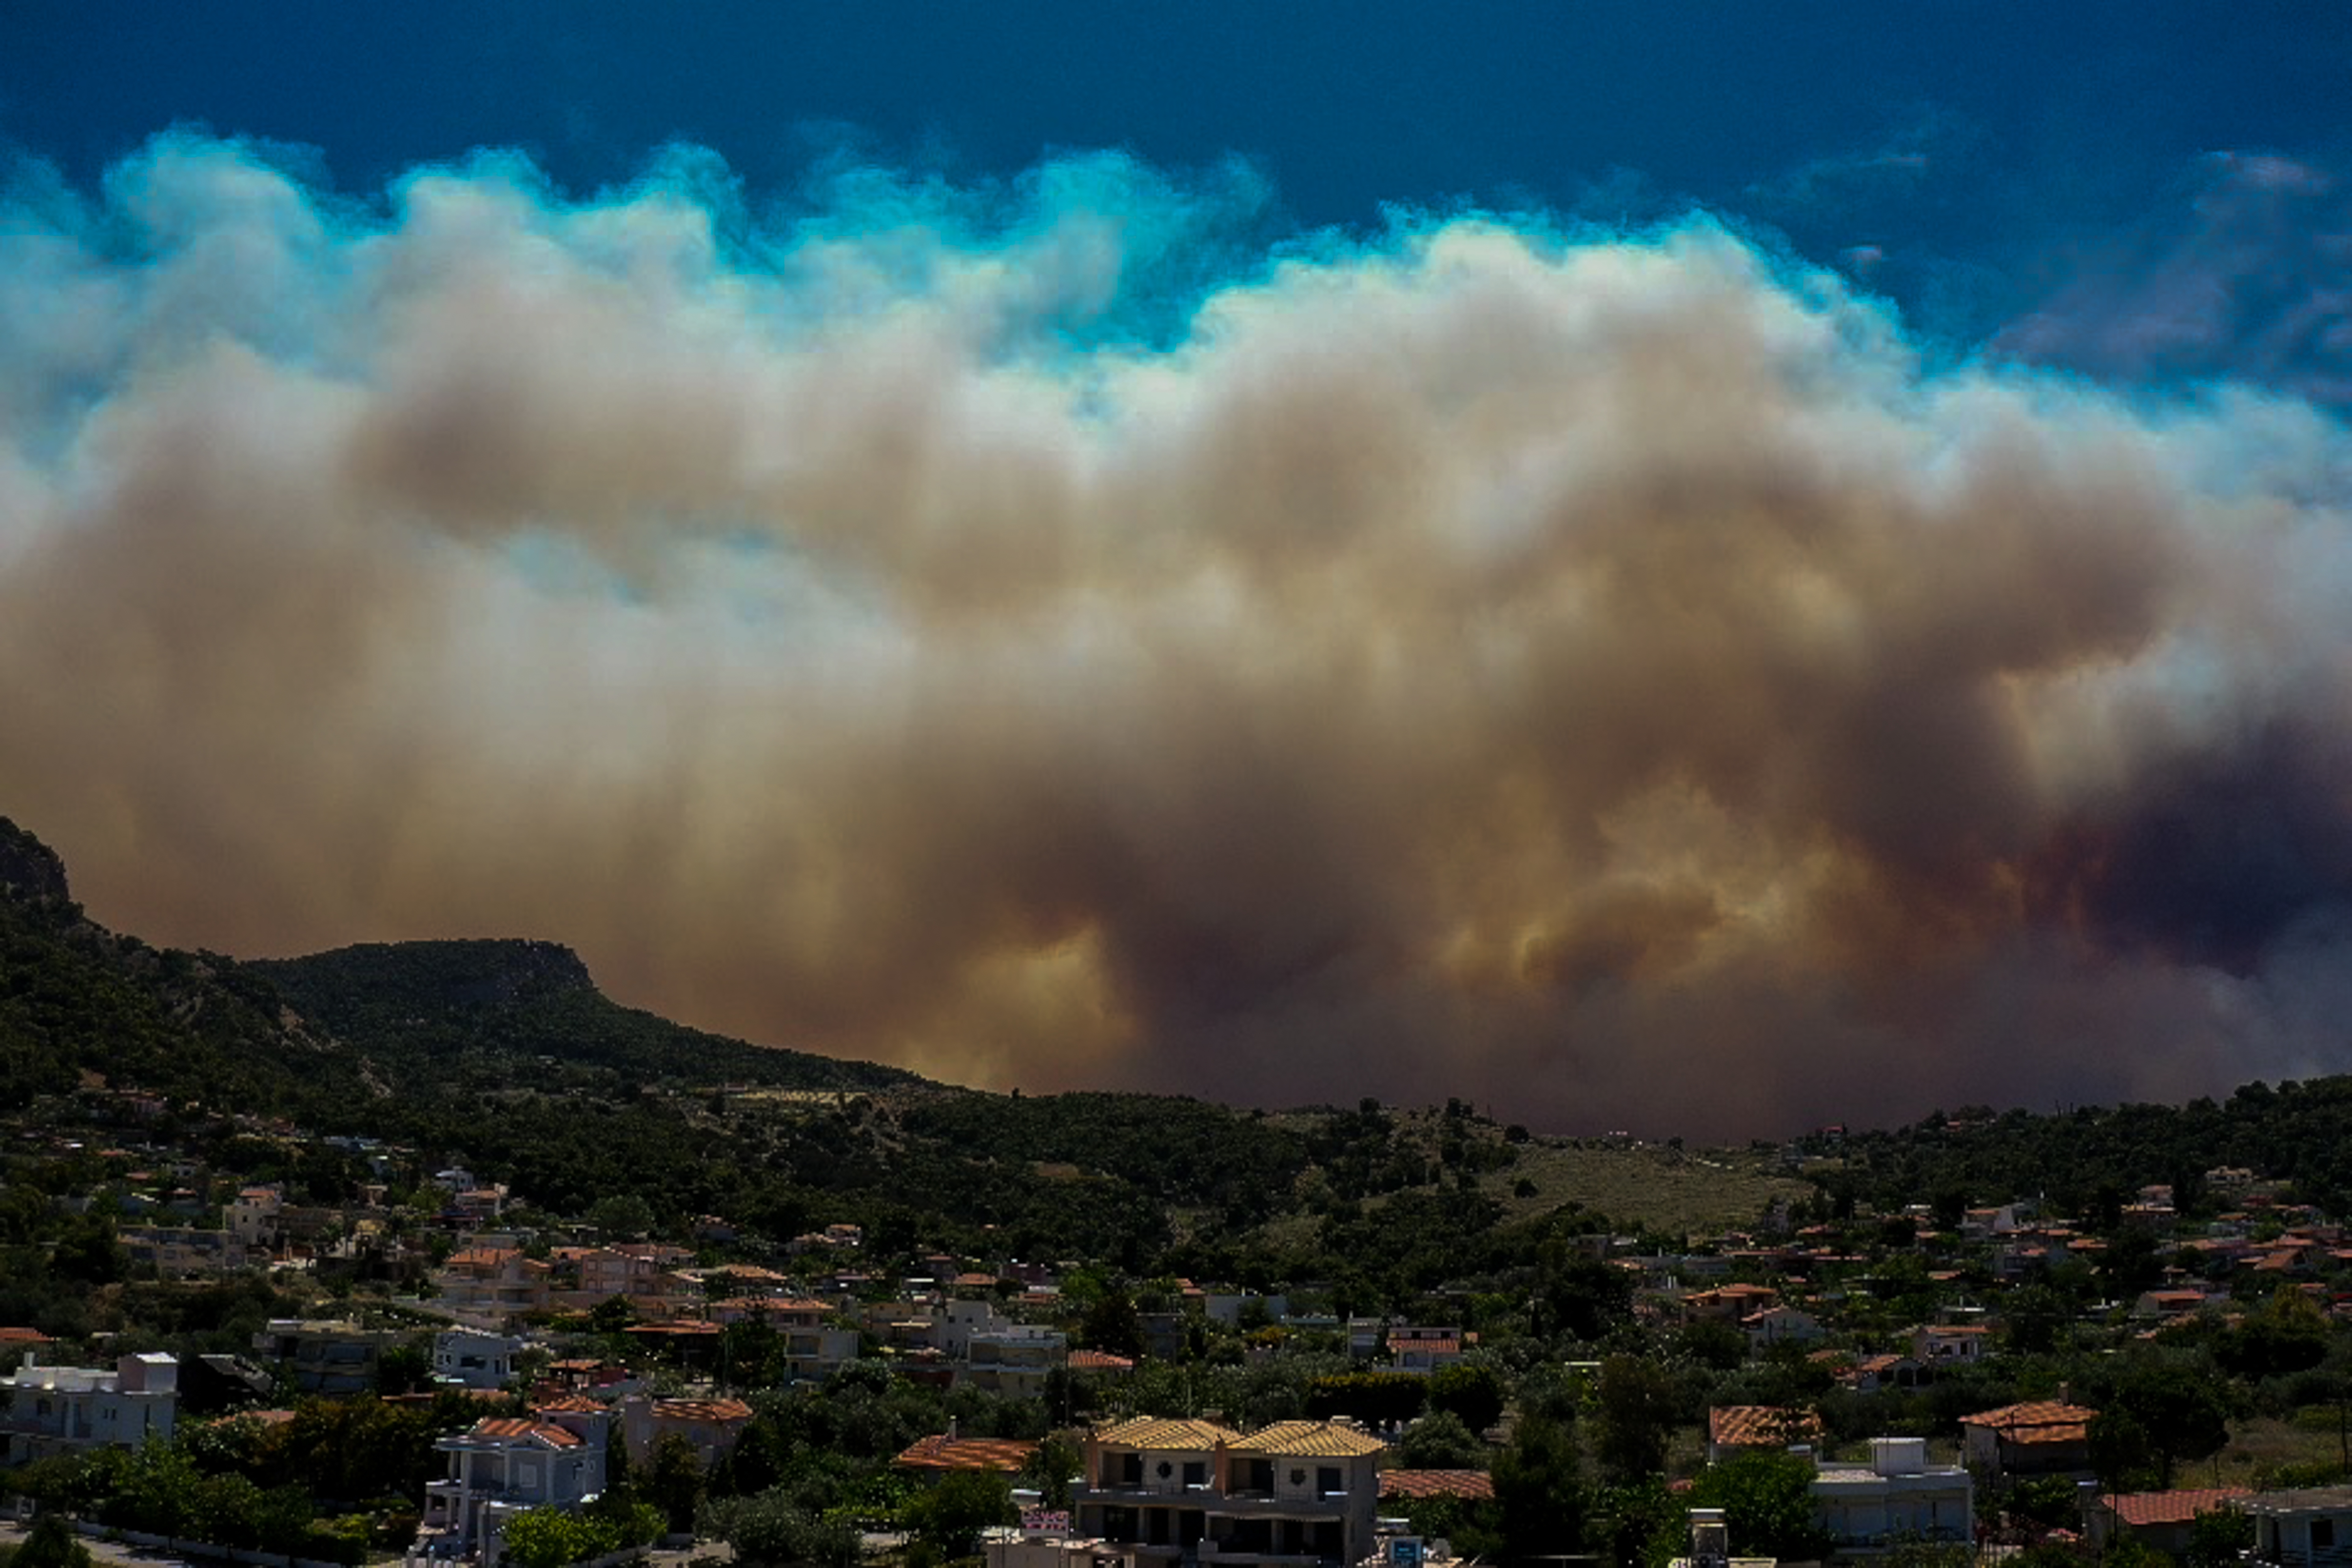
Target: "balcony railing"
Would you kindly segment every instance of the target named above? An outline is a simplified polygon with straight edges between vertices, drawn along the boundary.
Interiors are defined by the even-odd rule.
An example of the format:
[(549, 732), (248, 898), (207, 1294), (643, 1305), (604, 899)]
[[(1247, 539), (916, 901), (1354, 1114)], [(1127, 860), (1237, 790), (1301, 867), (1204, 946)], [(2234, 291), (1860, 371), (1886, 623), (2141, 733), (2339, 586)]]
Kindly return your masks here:
[(1165, 1480), (1107, 1480), (1092, 1485), (1080, 1485), (1076, 1494), (1078, 1500), (1143, 1497), (1185, 1498), (1197, 1501), (1216, 1500), (1220, 1495), (1208, 1482), (1186, 1482), (1172, 1479)]

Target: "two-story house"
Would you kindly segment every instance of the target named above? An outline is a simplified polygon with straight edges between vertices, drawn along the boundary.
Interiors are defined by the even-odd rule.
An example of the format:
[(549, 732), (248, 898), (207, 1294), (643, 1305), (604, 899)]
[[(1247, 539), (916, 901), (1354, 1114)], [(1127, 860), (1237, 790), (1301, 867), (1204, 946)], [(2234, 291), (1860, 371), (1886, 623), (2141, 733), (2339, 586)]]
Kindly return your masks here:
[(1073, 1506), (1080, 1533), (1137, 1547), (1145, 1561), (1170, 1561), (1197, 1550), (1207, 1537), (1207, 1509), (1213, 1492), (1222, 1497), (1220, 1464), (1227, 1445), (1242, 1440), (1240, 1433), (1218, 1424), (1198, 1420), (1140, 1416), (1094, 1431), (1085, 1445), (1081, 1473), (1073, 1489)]
[(446, 1458), (448, 1476), (428, 1484), (418, 1546), (426, 1554), (438, 1557), (478, 1556), (484, 1568), (496, 1568), (506, 1521), (536, 1507), (575, 1508), (600, 1493), (604, 1484), (606, 1453), (602, 1418), (550, 1409), (528, 1417), (488, 1418), (465, 1432), (445, 1436), (434, 1445)]
[(1974, 1471), (1991, 1477), (2091, 1473), (2087, 1426), (2097, 1414), (2092, 1409), (2059, 1402), (2040, 1401), (2017, 1404), (1961, 1417), (1964, 1462)]
[(780, 1297), (741, 1297), (709, 1305), (709, 1319), (723, 1324), (755, 1320), (765, 1324), (776, 1336), (776, 1351), (789, 1383), (822, 1382), (860, 1352), (861, 1340), (857, 1330), (835, 1326), (831, 1321), (835, 1310), (825, 1300)]
[(444, 1307), (462, 1320), (480, 1327), (503, 1328), (519, 1315), (547, 1307), (549, 1264), (530, 1258), (518, 1248), (477, 1246), (455, 1252), (433, 1278)]
[(1192, 1559), (1201, 1563), (1354, 1563), (1370, 1552), (1377, 1516), (1379, 1440), (1356, 1428), (1329, 1422), (1279, 1422), (1248, 1436), (1206, 1421), (1140, 1417), (1098, 1430), (1087, 1440), (1081, 1477), (1073, 1498), (1079, 1531), (1131, 1547), (1141, 1563)]
[(2255, 1525), (2255, 1541), (2248, 1561), (2271, 1568), (2344, 1568), (2352, 1563), (2352, 1486), (2336, 1486), (2258, 1492), (2237, 1502)]
[(688, 1272), (694, 1255), (683, 1247), (663, 1243), (635, 1242), (602, 1247), (556, 1248), (551, 1258), (556, 1275), (550, 1304), (572, 1310), (589, 1310), (615, 1297), (625, 1299), (638, 1314), (653, 1320), (684, 1311), (699, 1299), (699, 1280)]
[(1973, 1477), (1964, 1468), (1929, 1466), (1924, 1437), (1873, 1438), (1868, 1466), (1822, 1465), (1811, 1485), (1817, 1523), (1832, 1537), (1841, 1556), (1874, 1553), (1906, 1541), (1966, 1542), (1971, 1539), (1974, 1517)]
[(970, 1337), (961, 1379), (976, 1388), (1025, 1400), (1042, 1395), (1049, 1372), (1065, 1363), (1067, 1353), (1067, 1336), (1059, 1330), (1030, 1325), (1015, 1325)]
[(253, 1336), (252, 1346), (258, 1355), (279, 1365), (304, 1393), (342, 1394), (369, 1392), (374, 1388), (382, 1351), (404, 1342), (407, 1336), (398, 1331), (365, 1330), (347, 1321), (273, 1319)]
[(1212, 1551), (1202, 1552), (1203, 1563), (1243, 1563), (1288, 1560), (1346, 1564), (1359, 1563), (1371, 1553), (1378, 1513), (1380, 1440), (1355, 1427), (1329, 1422), (1297, 1420), (1274, 1424), (1225, 1448), (1224, 1498), (1210, 1513)]
[(693, 1446), (707, 1470), (735, 1447), (755, 1415), (751, 1406), (737, 1398), (660, 1399), (632, 1394), (620, 1402), (620, 1419), (630, 1460), (641, 1466), (650, 1464), (658, 1445), (667, 1436), (678, 1436)]
[(516, 1376), (517, 1358), (527, 1345), (520, 1338), (465, 1329), (440, 1331), (435, 1338), (432, 1364), (436, 1381), (477, 1389), (496, 1389), (503, 1386)]
[(37, 1351), (29, 1351), (16, 1371), (0, 1382), (0, 1462), (15, 1465), (55, 1454), (105, 1446), (138, 1447), (150, 1436), (168, 1442), (174, 1431), (178, 1397), (178, 1362), (170, 1354), (156, 1352), (121, 1356), (112, 1370), (42, 1364)]
[(1937, 1367), (1974, 1363), (1982, 1360), (1991, 1351), (1991, 1330), (1984, 1324), (1918, 1324), (1909, 1331), (1912, 1354), (1923, 1366)]

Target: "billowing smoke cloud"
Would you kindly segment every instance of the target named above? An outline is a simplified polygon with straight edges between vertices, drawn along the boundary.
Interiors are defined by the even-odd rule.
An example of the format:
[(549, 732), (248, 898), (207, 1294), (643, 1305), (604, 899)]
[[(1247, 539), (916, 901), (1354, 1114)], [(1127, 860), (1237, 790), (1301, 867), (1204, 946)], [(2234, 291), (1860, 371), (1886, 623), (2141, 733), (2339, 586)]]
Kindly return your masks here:
[(761, 215), (706, 156), (677, 153), (629, 190), (572, 201), (510, 160), (416, 174), (375, 206), (343, 202), (255, 149), (173, 136), (118, 169), (95, 198), (23, 174), (0, 235), (0, 804), (61, 847), (96, 914), (153, 939), (261, 955), (415, 935), (530, 934), (574, 943), (613, 994), (703, 1026), (1002, 1087), (1139, 1086), (1265, 1102), (1465, 1095), (1536, 1125), (1738, 1134), (1954, 1104), (2181, 1095), (2336, 1067), (2352, 971), (2352, 643), (2345, 432), (2305, 406), (2240, 393), (2152, 408), (2021, 369), (1928, 369), (1885, 314), (1699, 222), (1642, 237), (1572, 236), (1475, 219), (1404, 225), (1378, 245), (1244, 246), (1264, 197), (1244, 172), (1184, 184), (1104, 157), (984, 193), (860, 174), (797, 213)]

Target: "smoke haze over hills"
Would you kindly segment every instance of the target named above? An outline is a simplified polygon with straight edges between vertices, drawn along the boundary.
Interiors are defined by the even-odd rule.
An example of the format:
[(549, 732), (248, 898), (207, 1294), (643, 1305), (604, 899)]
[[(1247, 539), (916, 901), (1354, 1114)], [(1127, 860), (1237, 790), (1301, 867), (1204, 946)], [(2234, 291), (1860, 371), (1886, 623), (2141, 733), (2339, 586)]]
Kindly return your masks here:
[(701, 1026), (993, 1086), (1155, 1088), (1262, 1103), (1464, 1094), (1532, 1125), (1738, 1134), (1963, 1102), (2175, 1097), (2348, 1065), (2337, 1022), (2352, 992), (2347, 440), (2334, 416), (2252, 391), (2137, 402), (2049, 372), (1939, 361), (1878, 307), (1699, 220), (1630, 235), (1475, 217), (1405, 222), (1379, 243), (1247, 243), (1265, 194), (1245, 170), (1182, 180), (1105, 155), (981, 190), (852, 170), (808, 211), (758, 213), (709, 155), (677, 151), (628, 189), (575, 201), (511, 158), (416, 173), (377, 205), (330, 193), (269, 150), (174, 134), (115, 168), (99, 195), (22, 177), (0, 237), (0, 807), (57, 845), (99, 917), (152, 939), (259, 956), (405, 937), (524, 933), (576, 946), (608, 993)]

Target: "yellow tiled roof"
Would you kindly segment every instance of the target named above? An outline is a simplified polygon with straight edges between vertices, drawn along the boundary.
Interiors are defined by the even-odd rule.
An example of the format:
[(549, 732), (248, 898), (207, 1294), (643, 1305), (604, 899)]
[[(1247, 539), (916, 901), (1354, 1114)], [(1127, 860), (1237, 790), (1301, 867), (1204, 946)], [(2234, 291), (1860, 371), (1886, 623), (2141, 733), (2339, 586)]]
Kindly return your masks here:
[(1377, 1453), (1385, 1446), (1381, 1440), (1355, 1428), (1327, 1422), (1295, 1420), (1273, 1424), (1232, 1445), (1234, 1451), (1244, 1454), (1287, 1457), (1352, 1458)]
[(1198, 1420), (1147, 1416), (1139, 1416), (1097, 1431), (1097, 1441), (1140, 1448), (1186, 1450), (1210, 1450), (1222, 1444), (1241, 1443), (1241, 1434), (1214, 1423)]

